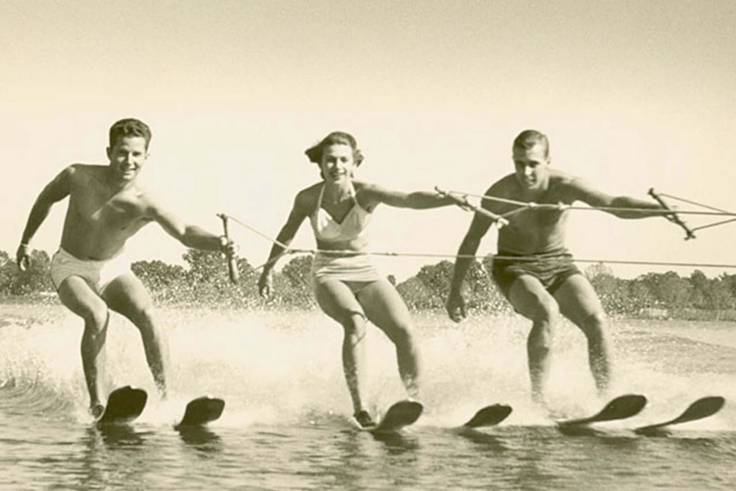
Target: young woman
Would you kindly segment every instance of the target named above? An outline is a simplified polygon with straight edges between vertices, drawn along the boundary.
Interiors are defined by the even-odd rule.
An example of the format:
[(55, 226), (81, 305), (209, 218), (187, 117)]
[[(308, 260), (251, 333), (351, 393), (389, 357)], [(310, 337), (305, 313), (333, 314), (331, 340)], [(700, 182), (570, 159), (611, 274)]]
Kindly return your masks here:
[[(420, 209), (444, 206), (453, 203), (448, 199), (431, 192), (404, 193), (390, 190), (371, 184), (353, 180), (355, 171), (364, 159), (352, 135), (342, 132), (333, 132), (305, 152), (310, 161), (318, 165), (322, 180), (298, 193), (289, 217), (277, 237), (278, 242), (288, 246), (302, 223), (308, 216), (314, 231), (319, 252), (314, 256), (312, 268), (313, 287), (318, 304), (325, 313), (343, 326), (345, 334), (342, 349), (343, 366), (348, 387), (353, 403), (355, 420), (364, 427), (374, 424), (371, 417), (364, 407), (362, 387), (364, 363), (363, 342), (366, 320), (370, 321), (383, 331), (395, 345), (400, 376), (410, 398), (419, 398), (419, 366), (418, 353), (407, 308), (397, 291), (377, 270), (366, 253), (367, 243), (364, 232), (376, 207), (381, 203), (396, 207)], [(275, 243), (259, 280), (259, 291), (263, 297), (272, 294), (272, 267), (285, 250), (281, 245)]]

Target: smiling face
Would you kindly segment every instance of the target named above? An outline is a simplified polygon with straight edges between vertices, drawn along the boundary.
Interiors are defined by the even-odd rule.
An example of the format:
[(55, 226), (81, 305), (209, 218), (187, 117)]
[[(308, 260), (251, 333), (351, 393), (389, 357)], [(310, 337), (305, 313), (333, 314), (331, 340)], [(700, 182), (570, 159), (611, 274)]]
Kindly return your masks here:
[(355, 167), (354, 152), (350, 145), (337, 143), (323, 147), (320, 163), (320, 168), (324, 181), (336, 183), (346, 179), (352, 178)]
[(522, 190), (532, 190), (543, 189), (547, 185), (549, 174), (549, 166), (550, 160), (548, 155), (546, 146), (540, 142), (526, 148), (514, 147), (512, 156), (515, 166), (515, 176)]
[(119, 137), (114, 145), (107, 148), (107, 154), (110, 162), (109, 166), (114, 180), (123, 183), (128, 183), (135, 180), (148, 157), (148, 151), (145, 138), (141, 136), (126, 136)]

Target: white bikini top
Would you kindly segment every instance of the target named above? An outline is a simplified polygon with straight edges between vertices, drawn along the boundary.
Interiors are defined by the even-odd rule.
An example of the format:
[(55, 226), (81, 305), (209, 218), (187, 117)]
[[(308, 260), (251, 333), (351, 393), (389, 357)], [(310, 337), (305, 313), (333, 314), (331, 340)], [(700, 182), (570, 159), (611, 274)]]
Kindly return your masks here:
[(324, 184), (320, 191), (315, 210), (310, 216), (310, 221), (316, 237), (321, 241), (334, 242), (352, 241), (362, 236), (365, 229), (371, 217), (371, 213), (360, 206), (355, 196), (355, 190), (351, 189), (353, 205), (344, 217), (340, 223), (336, 220), (321, 206), (324, 192)]

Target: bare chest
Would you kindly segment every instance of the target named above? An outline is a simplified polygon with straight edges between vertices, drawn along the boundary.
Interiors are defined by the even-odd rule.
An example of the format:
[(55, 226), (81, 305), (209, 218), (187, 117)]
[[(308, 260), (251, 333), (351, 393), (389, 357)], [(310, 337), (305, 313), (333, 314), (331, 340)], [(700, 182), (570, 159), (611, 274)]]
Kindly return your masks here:
[(566, 211), (554, 209), (526, 209), (514, 214), (510, 217), (509, 224), (512, 228), (522, 230), (527, 230), (548, 229), (557, 227), (561, 225), (566, 221), (567, 215)]
[(106, 190), (94, 189), (85, 189), (81, 187), (73, 191), (70, 197), (70, 207), (69, 211), (73, 220), (85, 228), (104, 229), (111, 231), (123, 231), (130, 228), (140, 228), (143, 216), (143, 210), (140, 202), (131, 191), (123, 191), (116, 193), (112, 193)]

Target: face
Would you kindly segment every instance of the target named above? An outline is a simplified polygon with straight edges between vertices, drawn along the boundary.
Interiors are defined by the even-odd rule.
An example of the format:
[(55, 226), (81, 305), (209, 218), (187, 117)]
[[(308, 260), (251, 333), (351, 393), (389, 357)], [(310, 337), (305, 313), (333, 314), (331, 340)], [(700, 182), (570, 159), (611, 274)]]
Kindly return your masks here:
[(516, 178), (522, 189), (529, 190), (539, 189), (545, 186), (548, 178), (549, 172), (548, 166), (550, 162), (549, 157), (545, 155), (546, 151), (544, 144), (538, 143), (528, 149), (514, 149), (512, 157), (514, 161)]
[(114, 146), (107, 148), (107, 153), (110, 163), (110, 167), (115, 178), (121, 181), (128, 182), (133, 181), (137, 176), (148, 157), (145, 138), (138, 136), (126, 136), (118, 139)]
[(353, 177), (355, 164), (352, 146), (345, 144), (332, 144), (323, 149), (320, 167), (323, 177), (327, 181), (336, 182)]

